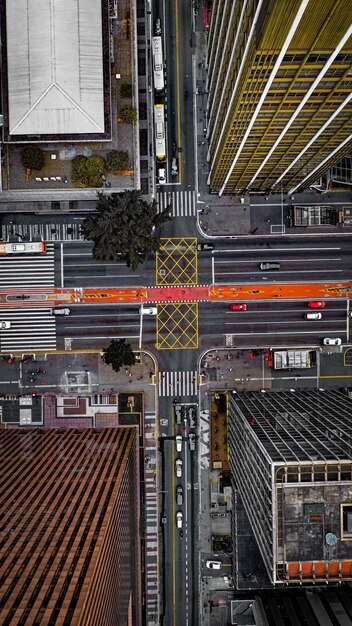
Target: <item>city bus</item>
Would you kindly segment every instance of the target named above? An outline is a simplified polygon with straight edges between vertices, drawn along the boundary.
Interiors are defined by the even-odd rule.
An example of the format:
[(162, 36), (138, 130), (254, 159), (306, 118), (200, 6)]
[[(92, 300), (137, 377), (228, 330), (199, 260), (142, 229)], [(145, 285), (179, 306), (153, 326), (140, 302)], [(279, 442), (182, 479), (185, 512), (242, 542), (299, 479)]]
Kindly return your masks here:
[(156, 154), (156, 158), (158, 162), (165, 162), (166, 158), (165, 128), (164, 105), (160, 104), (156, 104), (154, 107), (154, 116), (155, 132)]
[(16, 243), (0, 242), (0, 255), (17, 254), (46, 254), (47, 250), (46, 242), (40, 241), (38, 242), (30, 242)]
[(152, 40), (152, 46), (153, 68), (154, 88), (157, 93), (163, 92), (164, 88), (164, 79), (163, 62), (162, 45), (162, 41), (161, 36), (155, 36)]

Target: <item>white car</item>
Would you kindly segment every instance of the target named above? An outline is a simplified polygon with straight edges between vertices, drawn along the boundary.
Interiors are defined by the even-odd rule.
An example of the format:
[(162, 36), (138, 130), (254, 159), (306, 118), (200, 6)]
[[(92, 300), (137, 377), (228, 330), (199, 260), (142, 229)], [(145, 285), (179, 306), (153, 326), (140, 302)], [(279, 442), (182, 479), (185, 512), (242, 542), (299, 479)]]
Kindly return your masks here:
[(11, 325), (12, 324), (8, 321), (1, 321), (0, 324), (0, 329), (10, 329)]
[(171, 169), (171, 175), (173, 176), (177, 176), (178, 174), (178, 169), (177, 158), (175, 157), (172, 158)]
[(144, 306), (140, 307), (139, 312), (142, 315), (148, 315), (153, 316), (157, 315), (157, 307), (142, 307)]
[(51, 310), (51, 314), (56, 316), (59, 315), (67, 316), (70, 315), (70, 309), (68, 308), (63, 308), (59, 309), (53, 309)]
[(176, 435), (175, 439), (176, 445), (176, 451), (178, 452), (182, 452), (182, 436), (180, 435)]
[(209, 560), (207, 561), (206, 562), (206, 567), (209, 569), (220, 569), (223, 562), (214, 560)]
[(333, 346), (338, 346), (342, 344), (342, 342), (341, 338), (325, 338), (323, 339), (323, 343), (324, 345)]
[(180, 511), (179, 510), (176, 514), (176, 522), (177, 528), (182, 529), (183, 523), (183, 513)]
[(196, 446), (195, 434), (194, 433), (190, 433), (189, 436), (189, 445), (190, 451), (194, 451)]
[(182, 468), (183, 464), (181, 459), (179, 458), (177, 458), (175, 462), (176, 474), (177, 479), (182, 477)]
[(159, 184), (162, 185), (166, 184), (166, 171), (164, 168), (160, 168), (158, 172), (158, 176)]

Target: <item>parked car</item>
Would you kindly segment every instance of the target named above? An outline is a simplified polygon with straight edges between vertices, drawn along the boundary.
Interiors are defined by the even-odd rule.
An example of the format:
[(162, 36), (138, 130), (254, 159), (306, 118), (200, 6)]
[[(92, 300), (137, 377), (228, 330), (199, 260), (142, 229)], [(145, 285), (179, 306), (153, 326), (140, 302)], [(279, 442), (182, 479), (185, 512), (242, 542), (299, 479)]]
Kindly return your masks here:
[(157, 18), (155, 21), (155, 34), (156, 36), (160, 36), (162, 31), (161, 30), (161, 22), (160, 18)]
[(164, 168), (160, 168), (158, 171), (158, 176), (159, 184), (161, 185), (166, 184), (166, 169)]
[(1, 321), (0, 324), (0, 329), (10, 329), (11, 325), (11, 322), (7, 321)]
[(198, 243), (197, 246), (197, 250), (200, 251), (212, 251), (214, 248), (214, 244), (212, 243)]
[(182, 468), (183, 464), (181, 459), (179, 458), (177, 458), (175, 462), (176, 474), (177, 478), (181, 478), (182, 476)]
[(325, 338), (323, 339), (323, 343), (324, 345), (333, 346), (338, 346), (342, 344), (342, 342), (341, 338)]
[(176, 423), (181, 425), (183, 412), (182, 408), (182, 405), (175, 405), (174, 407), (176, 419)]
[(176, 489), (176, 501), (178, 506), (182, 506), (183, 502), (183, 490), (182, 486), (178, 485)]
[(207, 560), (206, 563), (206, 567), (209, 569), (220, 569), (222, 564), (222, 562), (217, 560)]
[(60, 308), (56, 309), (51, 309), (51, 314), (56, 316), (57, 315), (62, 315), (66, 316), (70, 315), (70, 309), (68, 308), (63, 308), (59, 309)]
[(280, 270), (280, 263), (276, 262), (261, 262), (259, 266), (261, 271), (272, 270)]
[(313, 313), (306, 313), (304, 314), (304, 318), (307, 320), (318, 320), (322, 319), (322, 313), (320, 312), (315, 312)]
[(195, 407), (191, 407), (193, 406), (187, 408), (187, 415), (190, 429), (191, 428), (195, 428), (196, 424), (196, 411)]
[(176, 451), (178, 452), (182, 452), (182, 436), (180, 435), (176, 435), (175, 439), (176, 445)]
[(239, 304), (235, 303), (229, 305), (229, 309), (232, 311), (237, 311), (241, 310), (246, 311), (247, 309), (247, 304)]
[(177, 528), (182, 529), (183, 523), (183, 513), (180, 511), (179, 510), (176, 514), (176, 522)]
[(196, 440), (195, 435), (194, 433), (190, 433), (189, 436), (189, 445), (190, 451), (194, 451), (196, 446)]
[(142, 307), (144, 306), (140, 307), (139, 312), (142, 315), (148, 315), (153, 316), (157, 315), (157, 307)]
[(312, 309), (321, 308), (325, 308), (326, 304), (325, 301), (309, 301), (308, 304), (308, 308), (314, 308)]
[(172, 158), (171, 167), (171, 175), (173, 176), (177, 176), (178, 174), (178, 167), (177, 158), (175, 157)]

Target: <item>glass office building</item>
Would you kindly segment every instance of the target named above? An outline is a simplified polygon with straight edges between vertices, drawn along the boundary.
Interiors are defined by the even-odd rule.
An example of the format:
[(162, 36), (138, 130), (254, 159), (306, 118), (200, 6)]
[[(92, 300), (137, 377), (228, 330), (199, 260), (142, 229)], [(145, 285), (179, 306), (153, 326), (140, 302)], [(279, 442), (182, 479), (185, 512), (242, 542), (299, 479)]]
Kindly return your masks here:
[(351, 151), (352, 141), (352, 17), (350, 0), (237, 0), (213, 0), (208, 38), (207, 66), (208, 70), (207, 90), (208, 94), (207, 125), (209, 176), (207, 184), (221, 195), (225, 193), (241, 193), (245, 191), (284, 191), (292, 193), (300, 187), (308, 187)]

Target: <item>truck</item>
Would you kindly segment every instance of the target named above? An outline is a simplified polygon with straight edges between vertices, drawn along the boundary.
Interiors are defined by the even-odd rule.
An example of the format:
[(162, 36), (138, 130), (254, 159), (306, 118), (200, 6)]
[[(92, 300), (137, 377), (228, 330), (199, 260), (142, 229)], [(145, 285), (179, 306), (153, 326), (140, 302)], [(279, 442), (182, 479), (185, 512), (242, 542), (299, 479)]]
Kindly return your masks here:
[(278, 370), (305, 369), (313, 367), (316, 365), (316, 350), (308, 349), (298, 350), (290, 349), (288, 350), (275, 350), (273, 353), (273, 369)]

